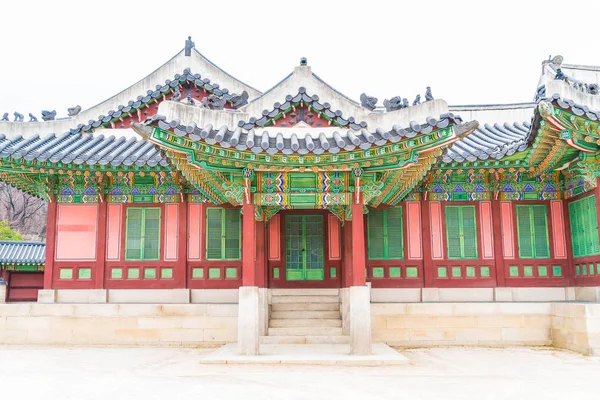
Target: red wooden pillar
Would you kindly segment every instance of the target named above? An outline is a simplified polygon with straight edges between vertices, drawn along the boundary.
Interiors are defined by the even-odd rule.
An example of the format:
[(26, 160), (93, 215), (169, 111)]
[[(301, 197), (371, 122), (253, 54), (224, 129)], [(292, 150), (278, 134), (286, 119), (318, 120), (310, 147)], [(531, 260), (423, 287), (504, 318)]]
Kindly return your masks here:
[(352, 239), (352, 265), (349, 286), (364, 286), (366, 283), (366, 266), (365, 231), (362, 195), (359, 203), (353, 202), (351, 212), (352, 210), (352, 225), (351, 229)]
[(105, 266), (106, 254), (107, 222), (107, 204), (104, 200), (98, 203), (97, 237), (96, 260), (94, 269), (95, 271), (95, 283), (94, 288), (99, 289), (103, 289), (105, 285)]
[(267, 271), (266, 240), (266, 221), (255, 221), (256, 249), (256, 254), (255, 252), (256, 261), (255, 265), (256, 271), (256, 286), (261, 287), (266, 287), (267, 279)]
[(55, 247), (56, 244), (57, 204), (52, 193), (50, 200), (48, 203), (47, 224), (46, 233), (46, 255), (45, 260), (44, 283), (44, 289), (51, 289), (53, 284), (54, 261)]
[(502, 287), (506, 286), (506, 276), (504, 255), (503, 242), (502, 220), (500, 200), (494, 198), (491, 203), (492, 211), (492, 226), (493, 232), (494, 256), (496, 275), (496, 287)]
[(242, 226), (242, 286), (256, 286), (256, 235), (254, 209), (254, 204), (244, 202), (242, 209), (243, 213)]
[(341, 286), (345, 288), (351, 286), (351, 282), (353, 263), (352, 236), (352, 221), (345, 221), (342, 230), (342, 261), (341, 282)]
[[(563, 207), (563, 214), (564, 226), (565, 242), (567, 249), (567, 266), (563, 272), (565, 280), (567, 286), (575, 286), (575, 268), (573, 260), (573, 248), (571, 230), (569, 209), (567, 199), (562, 199)], [(598, 199), (596, 199), (596, 204), (598, 203)]]
[(188, 242), (188, 202), (185, 196), (185, 194), (180, 200), (178, 207), (178, 225), (177, 258), (175, 270), (175, 275), (177, 278), (176, 287), (181, 288), (187, 288), (188, 277), (187, 266)]
[(432, 240), (431, 227), (430, 204), (429, 200), (421, 200), (422, 241), (423, 261), (423, 287), (434, 287), (434, 269), (432, 255)]

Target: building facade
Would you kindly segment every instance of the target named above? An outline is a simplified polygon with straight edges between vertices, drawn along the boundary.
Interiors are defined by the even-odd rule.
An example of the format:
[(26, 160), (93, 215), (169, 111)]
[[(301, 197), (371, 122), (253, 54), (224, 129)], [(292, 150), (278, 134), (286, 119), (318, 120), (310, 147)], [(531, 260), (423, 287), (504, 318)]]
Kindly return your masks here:
[(361, 96), (360, 103), (348, 98), (316, 76), (304, 60), (283, 80), (264, 94), (227, 74), (189, 46), (143, 80), (105, 102), (66, 119), (37, 122), (0, 122), (0, 179), (48, 202), (48, 224), (42, 294), (56, 300), (62, 290), (101, 290), (107, 293), (118, 290), (163, 289), (211, 290), (250, 287), (280, 289), (348, 288), (399, 289), (385, 294), (396, 301), (503, 300), (508, 288), (563, 288), (600, 286), (599, 206), (600, 97), (598, 93), (598, 68), (564, 65), (559, 57), (544, 63), (533, 103), (493, 106), (452, 106), (428, 93), (422, 103), (411, 105), (399, 98), (386, 99), (382, 108), (373, 97)]

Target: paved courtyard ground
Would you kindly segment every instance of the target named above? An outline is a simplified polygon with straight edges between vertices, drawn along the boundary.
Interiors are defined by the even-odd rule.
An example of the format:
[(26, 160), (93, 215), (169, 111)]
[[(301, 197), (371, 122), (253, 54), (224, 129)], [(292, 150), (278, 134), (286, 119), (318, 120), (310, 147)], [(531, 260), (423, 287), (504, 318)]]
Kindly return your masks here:
[(0, 399), (100, 399), (107, 400), (126, 399), (130, 400), (227, 399), (259, 399), (263, 400), (284, 399), (480, 399), (562, 399), (586, 396), (593, 398), (600, 396), (600, 359), (552, 349), (506, 349), (442, 348), (407, 350), (401, 350), (412, 361), (410, 366), (384, 367), (270, 366), (255, 366), (201, 365), (198, 361), (209, 349), (139, 348), (90, 348), (0, 347)]

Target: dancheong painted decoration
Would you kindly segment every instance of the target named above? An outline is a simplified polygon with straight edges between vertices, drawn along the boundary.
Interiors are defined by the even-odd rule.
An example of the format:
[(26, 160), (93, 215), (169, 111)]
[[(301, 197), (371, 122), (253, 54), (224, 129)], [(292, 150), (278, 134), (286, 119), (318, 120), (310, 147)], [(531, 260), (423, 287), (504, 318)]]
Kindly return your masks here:
[[(305, 59), (284, 79), (264, 93), (227, 74), (189, 45), (156, 71), (119, 94), (87, 110), (70, 109), (68, 118), (55, 118), (57, 112), (44, 112), (41, 122), (0, 121), (0, 180), (49, 202), (45, 260), (1, 262), (3, 278), (11, 274), (39, 274), (39, 282), (30, 287), (51, 289), (236, 288), (241, 286), (334, 288), (370, 284), (382, 288), (542, 286), (600, 285), (600, 247), (598, 240), (600, 153), (600, 68), (562, 64), (562, 56), (544, 62), (532, 102), (503, 105), (450, 106), (427, 89), (422, 102), (396, 97), (382, 101), (364, 94), (355, 102), (314, 74)], [(35, 293), (29, 293), (15, 299), (35, 298)]]

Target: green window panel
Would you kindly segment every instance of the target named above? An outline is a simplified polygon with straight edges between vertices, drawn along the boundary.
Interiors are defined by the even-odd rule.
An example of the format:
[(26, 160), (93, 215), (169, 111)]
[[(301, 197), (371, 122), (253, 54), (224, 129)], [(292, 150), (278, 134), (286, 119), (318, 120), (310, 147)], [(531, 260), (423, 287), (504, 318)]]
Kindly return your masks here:
[(372, 274), (373, 278), (383, 278), (384, 276), (384, 268), (382, 267), (376, 267), (372, 269)]
[(451, 269), (452, 277), (461, 277), (461, 267), (459, 266), (453, 266)]
[(91, 268), (79, 268), (78, 271), (78, 279), (91, 279)]
[(202, 268), (193, 268), (192, 271), (192, 279), (203, 279), (204, 277), (204, 269)]
[(73, 270), (70, 268), (61, 268), (59, 274), (59, 278), (62, 279), (72, 279), (73, 277)]
[(487, 266), (482, 266), (480, 269), (480, 276), (483, 277), (490, 277), (490, 268)]
[(519, 270), (518, 266), (509, 266), (509, 276), (512, 277), (518, 277), (519, 275)]
[(153, 268), (144, 268), (144, 278), (147, 279), (155, 279), (156, 277), (156, 268), (152, 267)]
[(237, 278), (237, 268), (226, 268), (225, 271), (225, 277), (229, 279), (233, 279)]
[(550, 256), (548, 232), (547, 213), (546, 205), (517, 205), (516, 210), (519, 258), (549, 258)]
[(160, 272), (161, 276), (160, 275), (161, 279), (172, 279), (173, 277), (173, 269), (171, 268), (161, 268)]
[(594, 264), (589, 264), (589, 275), (594, 275)]
[(562, 267), (558, 265), (556, 265), (552, 267), (552, 270), (553, 276), (557, 277), (558, 276), (562, 276)]
[(587, 275), (587, 265), (584, 264), (582, 267), (582, 275), (585, 276)]
[(600, 254), (600, 246), (598, 232), (598, 227), (595, 196), (593, 195), (569, 203), (569, 212), (572, 241), (573, 257), (580, 257)]
[(417, 278), (418, 276), (418, 268), (416, 267), (406, 267), (405, 270), (405, 274), (406, 278)]
[(448, 259), (477, 259), (478, 255), (477, 248), (477, 241), (476, 218), (475, 206), (445, 206), (446, 226), (446, 235), (448, 254)]
[(401, 276), (401, 268), (399, 267), (390, 267), (389, 270), (389, 277), (392, 278), (397, 278)]
[(279, 279), (280, 275), (279, 268), (277, 267), (273, 269), (273, 278), (278, 279)]
[(127, 273), (127, 278), (130, 279), (139, 279), (140, 275), (140, 269), (138, 268), (128, 268)]
[(547, 266), (538, 266), (538, 276), (541, 277), (547, 277), (548, 275), (548, 270)]
[(111, 278), (114, 279), (122, 279), (123, 277), (123, 269), (121, 268), (112, 268), (111, 271)]
[(126, 220), (126, 233), (125, 256), (125, 260), (159, 260), (160, 256), (160, 208), (136, 207), (131, 207), (127, 209)]
[(209, 207), (206, 212), (206, 230), (207, 234), (206, 239), (206, 256), (207, 260), (239, 260), (241, 257), (241, 217), (238, 209), (229, 209)]
[(447, 278), (447, 268), (445, 267), (438, 267), (438, 278)]
[(336, 278), (337, 274), (337, 269), (334, 267), (330, 267), (330, 278)]
[(211, 279), (220, 279), (221, 277), (221, 272), (220, 268), (209, 268), (208, 271), (208, 278)]
[(476, 268), (472, 266), (468, 266), (467, 268), (466, 266), (466, 276), (469, 277), (476, 277), (475, 269)]
[(575, 271), (576, 276), (579, 276), (580, 274), (580, 267), (581, 266), (577, 265), (576, 264)]
[(532, 277), (533, 275), (533, 267), (531, 266), (524, 266), (523, 271), (523, 275), (526, 277)]
[(396, 207), (384, 210), (370, 210), (367, 217), (368, 233), (368, 253), (369, 259), (376, 260), (392, 260), (404, 258), (403, 236), (402, 215), (402, 207)]

